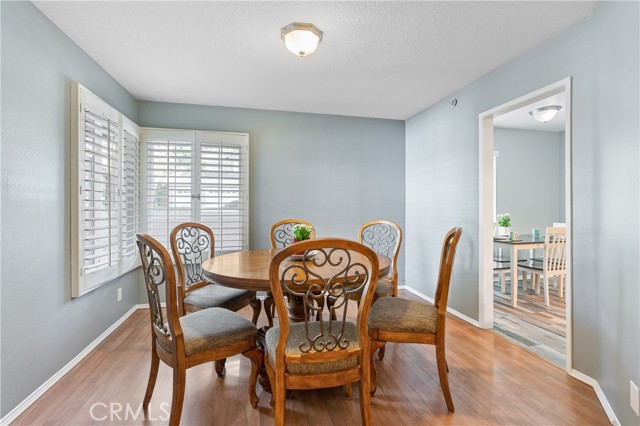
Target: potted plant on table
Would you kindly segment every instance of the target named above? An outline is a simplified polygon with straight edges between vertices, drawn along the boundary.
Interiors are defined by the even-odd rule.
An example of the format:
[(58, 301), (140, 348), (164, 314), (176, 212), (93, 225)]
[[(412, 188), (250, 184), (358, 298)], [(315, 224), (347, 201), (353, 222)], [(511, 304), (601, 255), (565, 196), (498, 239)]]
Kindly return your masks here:
[(497, 214), (498, 234), (500, 236), (509, 236), (510, 231), (511, 221), (510, 214), (508, 213), (504, 213), (506, 214)]
[[(296, 224), (292, 226), (292, 231), (294, 235), (293, 242), (294, 243), (300, 242), (305, 240), (310, 239), (312, 230), (313, 232), (313, 227), (303, 224)], [(294, 253), (297, 255), (304, 254), (304, 251)]]

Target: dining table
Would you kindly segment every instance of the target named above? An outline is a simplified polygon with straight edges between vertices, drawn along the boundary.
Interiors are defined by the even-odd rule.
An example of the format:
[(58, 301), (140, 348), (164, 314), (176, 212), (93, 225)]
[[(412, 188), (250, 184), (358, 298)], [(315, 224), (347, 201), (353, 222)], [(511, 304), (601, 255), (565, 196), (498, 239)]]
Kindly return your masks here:
[(511, 306), (515, 308), (518, 302), (518, 252), (522, 250), (528, 250), (543, 249), (545, 244), (545, 235), (536, 236), (529, 234), (523, 234), (514, 239), (510, 239), (509, 237), (494, 237), (494, 244), (507, 248), (510, 252), (511, 292), (510, 297)]
[[(264, 350), (266, 331), (274, 325), (271, 315), (271, 309), (273, 305), (269, 275), (269, 271), (272, 259), (281, 249), (263, 249), (235, 252), (216, 256), (205, 261), (202, 265), (202, 275), (211, 282), (228, 287), (245, 290), (267, 292), (264, 306), (269, 325), (258, 329), (258, 343)], [(301, 297), (287, 297), (286, 302), (289, 319), (296, 322), (305, 321), (305, 312)], [(384, 276), (389, 273), (391, 265), (391, 258), (378, 254), (379, 266), (378, 276)], [(270, 385), (264, 367), (259, 376), (259, 382), (265, 391), (270, 391)], [(366, 262), (366, 257), (356, 252), (351, 252), (354, 262)], [(338, 271), (324, 268), (317, 271), (327, 275), (322, 277), (328, 279)], [(313, 260), (307, 260), (307, 265), (313, 270)], [(289, 263), (302, 261), (293, 259), (283, 264), (283, 268)]]

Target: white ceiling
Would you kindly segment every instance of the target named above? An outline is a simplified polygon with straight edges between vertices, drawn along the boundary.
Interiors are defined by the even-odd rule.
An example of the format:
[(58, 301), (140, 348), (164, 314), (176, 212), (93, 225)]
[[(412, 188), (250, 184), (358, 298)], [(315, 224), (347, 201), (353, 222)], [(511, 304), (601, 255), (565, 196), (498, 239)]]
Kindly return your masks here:
[[(566, 105), (565, 98), (565, 93), (563, 92), (507, 113), (494, 118), (494, 127), (536, 131), (561, 132), (565, 130)], [(529, 112), (534, 109), (552, 105), (557, 105), (562, 107), (551, 121), (545, 123), (541, 123), (533, 119)]]
[[(321, 2), (197, 2), (111, 1), (58, 2), (38, 1), (34, 4), (133, 95), (141, 100), (199, 104), (398, 119), (406, 119), (590, 15), (594, 7), (594, 1), (542, 2), (507, 1), (491, 2)], [(317, 52), (307, 58), (299, 58), (288, 52), (280, 39), (280, 28), (294, 21), (315, 23), (325, 33)]]

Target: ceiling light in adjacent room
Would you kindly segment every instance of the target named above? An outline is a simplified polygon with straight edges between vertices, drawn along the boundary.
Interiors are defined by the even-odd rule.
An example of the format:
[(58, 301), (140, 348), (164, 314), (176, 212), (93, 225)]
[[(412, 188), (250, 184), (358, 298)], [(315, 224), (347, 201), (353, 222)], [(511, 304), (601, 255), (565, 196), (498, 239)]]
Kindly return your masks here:
[(322, 40), (323, 32), (313, 24), (307, 23), (301, 23), (295, 22), (286, 26), (281, 29), (281, 37), (289, 51), (301, 57), (307, 56), (313, 53), (317, 48), (320, 41)]
[(548, 106), (535, 109), (530, 111), (529, 114), (537, 121), (541, 123), (545, 123), (553, 119), (557, 114), (561, 107), (557, 105), (551, 105), (553, 106)]

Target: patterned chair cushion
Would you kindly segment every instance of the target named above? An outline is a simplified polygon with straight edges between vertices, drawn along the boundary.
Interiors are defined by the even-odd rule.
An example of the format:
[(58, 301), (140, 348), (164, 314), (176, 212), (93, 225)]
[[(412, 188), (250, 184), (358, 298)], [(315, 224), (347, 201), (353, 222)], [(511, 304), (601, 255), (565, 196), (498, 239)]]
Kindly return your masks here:
[(371, 309), (369, 317), (369, 330), (382, 330), (392, 332), (401, 332), (412, 333), (433, 334), (436, 332), (438, 309), (432, 305), (424, 302), (388, 297), (380, 299), (374, 303)]
[(257, 336), (257, 328), (253, 323), (240, 315), (223, 308), (212, 308), (202, 310), (178, 318), (183, 331), (186, 355), (189, 356), (199, 352), (220, 348)]
[(249, 291), (230, 288), (213, 284), (202, 287), (190, 292), (185, 296), (184, 303), (186, 313), (196, 312), (204, 309), (216, 307), (217, 308), (224, 308), (233, 311), (239, 310), (250, 304), (255, 298), (257, 294), (253, 291)]
[[(378, 280), (374, 294), (374, 299), (385, 297), (389, 297), (393, 295), (394, 286), (392, 281), (390, 277), (383, 277)], [(347, 298), (351, 300), (355, 300), (357, 301), (361, 300), (363, 292), (362, 289), (358, 291), (352, 292), (347, 293)]]
[[(357, 366), (357, 358), (353, 358), (331, 362), (311, 363), (292, 363), (286, 364), (286, 373), (293, 375), (306, 375), (338, 372), (351, 369)], [(302, 353), (299, 348), (300, 344), (306, 341), (305, 327), (305, 323), (290, 323), (290, 329), (289, 336), (285, 350), (286, 355), (298, 355)], [(279, 335), (279, 327), (273, 327), (267, 331), (265, 338), (266, 342), (266, 355), (271, 366), (275, 369), (275, 353)], [(360, 347), (356, 324), (346, 321), (344, 337), (350, 342), (349, 349)], [(320, 322), (309, 322), (309, 335), (314, 336), (320, 333)], [(329, 325), (329, 321), (324, 321), (324, 329), (326, 334)], [(334, 321), (333, 324), (334, 327), (339, 324)]]

